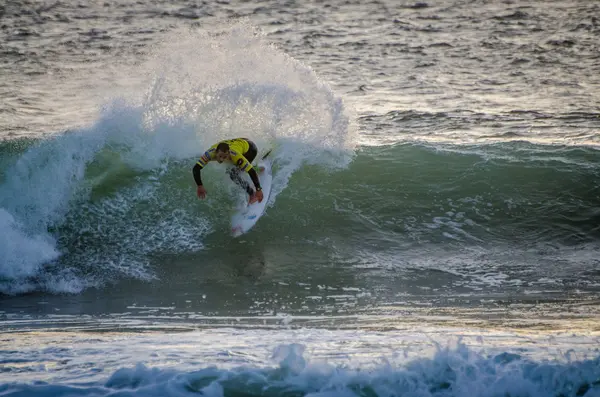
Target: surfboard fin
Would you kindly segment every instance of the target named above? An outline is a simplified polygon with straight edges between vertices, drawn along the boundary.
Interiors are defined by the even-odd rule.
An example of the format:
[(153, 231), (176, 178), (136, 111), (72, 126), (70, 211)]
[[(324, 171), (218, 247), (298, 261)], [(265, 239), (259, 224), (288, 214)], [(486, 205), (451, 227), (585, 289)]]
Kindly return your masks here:
[(273, 149), (269, 149), (266, 153), (266, 154), (263, 155), (261, 159), (265, 159), (266, 157), (270, 155)]

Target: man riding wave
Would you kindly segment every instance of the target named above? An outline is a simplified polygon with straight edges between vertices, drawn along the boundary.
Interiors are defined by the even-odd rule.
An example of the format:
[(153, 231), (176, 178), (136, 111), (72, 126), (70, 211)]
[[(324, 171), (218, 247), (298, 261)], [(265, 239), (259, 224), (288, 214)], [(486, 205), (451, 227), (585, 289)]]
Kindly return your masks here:
[[(207, 192), (202, 183), (201, 176), (201, 170), (211, 161), (217, 160), (220, 163), (226, 162), (234, 165), (229, 171), (230, 178), (247, 192), (249, 196), (249, 204), (256, 202), (262, 202), (263, 198), (263, 194), (257, 172), (254, 168), (251, 163), (256, 157), (258, 152), (257, 147), (253, 142), (246, 138), (234, 138), (236, 139), (224, 140), (219, 142), (210, 147), (200, 158), (194, 166), (192, 171), (197, 187), (197, 196), (203, 200), (206, 196)], [(241, 172), (247, 172), (253, 182), (255, 190), (242, 178)]]

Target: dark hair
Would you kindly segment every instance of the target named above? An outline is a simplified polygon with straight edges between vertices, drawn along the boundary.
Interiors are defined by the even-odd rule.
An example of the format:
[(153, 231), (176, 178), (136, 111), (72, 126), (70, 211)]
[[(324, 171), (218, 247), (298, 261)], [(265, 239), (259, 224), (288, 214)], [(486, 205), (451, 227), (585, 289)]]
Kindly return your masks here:
[(226, 142), (222, 142), (218, 144), (216, 148), (216, 151), (221, 152), (228, 152), (230, 149), (229, 144), (225, 143)]

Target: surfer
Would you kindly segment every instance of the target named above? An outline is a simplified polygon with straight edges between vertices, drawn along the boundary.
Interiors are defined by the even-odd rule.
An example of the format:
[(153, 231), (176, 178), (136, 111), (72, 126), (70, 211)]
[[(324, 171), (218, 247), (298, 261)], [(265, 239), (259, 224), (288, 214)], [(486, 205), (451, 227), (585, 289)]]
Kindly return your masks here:
[[(257, 201), (262, 202), (263, 198), (263, 194), (257, 173), (251, 164), (258, 152), (256, 145), (247, 138), (237, 138), (219, 142), (210, 147), (200, 158), (194, 166), (193, 171), (194, 179), (197, 185), (197, 195), (200, 199), (204, 199), (207, 193), (202, 183), (201, 176), (201, 170), (209, 162), (215, 160), (222, 164), (225, 161), (234, 165), (228, 172), (231, 179), (245, 190), (249, 195), (249, 205)], [(241, 171), (248, 173), (254, 185), (255, 190), (242, 178)]]

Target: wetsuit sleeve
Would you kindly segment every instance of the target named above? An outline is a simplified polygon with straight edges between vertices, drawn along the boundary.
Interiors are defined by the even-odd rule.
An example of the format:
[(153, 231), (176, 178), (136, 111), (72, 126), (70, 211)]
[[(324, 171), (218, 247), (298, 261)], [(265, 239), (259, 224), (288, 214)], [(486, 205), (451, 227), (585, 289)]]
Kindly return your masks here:
[(192, 169), (194, 179), (198, 187), (202, 185), (201, 174), (200, 172), (202, 168), (198, 163), (194, 165), (193, 170)]
[(261, 188), (258, 176), (256, 170), (253, 168), (251, 168), (248, 172), (248, 173), (252, 180), (257, 190)]
[(209, 162), (213, 160), (213, 156), (214, 150), (211, 150), (214, 148), (211, 148), (202, 155), (194, 166), (192, 171), (193, 171), (194, 180), (198, 186), (202, 185), (201, 174), (201, 169)]

